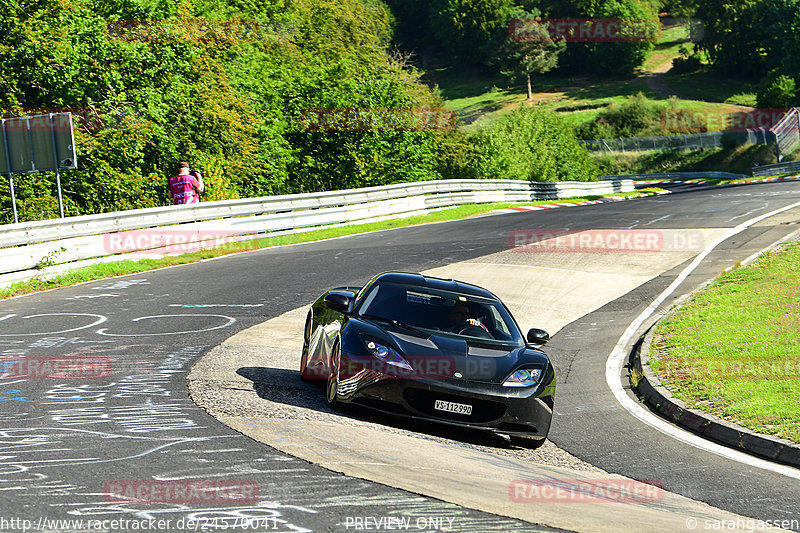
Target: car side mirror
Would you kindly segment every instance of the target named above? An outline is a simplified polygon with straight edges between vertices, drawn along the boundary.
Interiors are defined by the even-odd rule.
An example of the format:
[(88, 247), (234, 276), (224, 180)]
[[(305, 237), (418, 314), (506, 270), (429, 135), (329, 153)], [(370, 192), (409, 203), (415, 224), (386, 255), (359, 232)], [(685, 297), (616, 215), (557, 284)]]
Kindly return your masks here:
[(550, 338), (549, 334), (545, 331), (537, 328), (533, 328), (528, 331), (527, 336), (527, 342), (531, 344), (539, 345), (543, 345), (547, 343)]
[(346, 291), (330, 291), (324, 298), (324, 303), (328, 308), (341, 313), (347, 313), (349, 309), (354, 297), (353, 293)]

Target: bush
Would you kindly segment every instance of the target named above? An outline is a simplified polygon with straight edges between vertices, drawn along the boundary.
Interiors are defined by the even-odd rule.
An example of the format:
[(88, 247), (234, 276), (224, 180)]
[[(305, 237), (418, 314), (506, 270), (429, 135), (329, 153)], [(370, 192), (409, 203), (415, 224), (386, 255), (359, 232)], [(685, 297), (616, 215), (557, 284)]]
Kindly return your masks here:
[(682, 45), (679, 48), (679, 56), (673, 59), (672, 64), (671, 72), (675, 74), (682, 74), (697, 72), (703, 65), (702, 61), (699, 55), (694, 53), (690, 53), (686, 46)]
[(474, 168), (470, 165), (474, 157), (473, 146), (470, 141), (468, 134), (460, 130), (455, 129), (440, 133), (438, 140), (437, 169), (439, 174), (445, 179), (474, 179), (479, 177), (474, 174)]
[(761, 108), (788, 108), (793, 106), (797, 100), (795, 79), (786, 75), (777, 75), (779, 76), (769, 78), (757, 95), (757, 105)]
[(598, 177), (598, 170), (586, 151), (579, 144), (572, 130), (555, 114), (536, 107), (532, 108), (522, 107), (501, 117), (492, 125), (477, 131), (471, 138), (474, 155), (468, 170), (473, 177), (495, 179), (510, 179), (540, 181), (595, 181)]
[(606, 139), (619, 137), (618, 133), (615, 128), (608, 123), (602, 120), (602, 115), (597, 120), (583, 123), (576, 127), (576, 136), (580, 139), (587, 140), (602, 139)]
[(603, 139), (623, 137), (640, 137), (657, 136), (681, 133), (694, 133), (707, 131), (707, 124), (697, 123), (695, 114), (688, 110), (680, 108), (675, 98), (670, 98), (666, 104), (648, 100), (641, 92), (620, 103), (611, 103), (606, 110), (597, 117), (595, 121), (581, 124), (576, 129), (576, 135), (582, 139)]
[(663, 107), (649, 100), (640, 92), (620, 104), (612, 103), (601, 118), (612, 127), (621, 137), (632, 137), (651, 131), (659, 126), (659, 116)]

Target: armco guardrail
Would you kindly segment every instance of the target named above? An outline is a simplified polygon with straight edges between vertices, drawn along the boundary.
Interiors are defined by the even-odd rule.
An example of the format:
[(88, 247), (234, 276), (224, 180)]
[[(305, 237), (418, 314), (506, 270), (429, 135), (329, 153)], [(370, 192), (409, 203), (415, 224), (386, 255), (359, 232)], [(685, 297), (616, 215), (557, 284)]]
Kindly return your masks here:
[(755, 167), (751, 171), (752, 176), (757, 177), (777, 176), (782, 175), (796, 173), (800, 172), (800, 161), (793, 161), (795, 162), (780, 163)]
[(793, 107), (774, 125), (770, 128), (775, 134), (777, 158), (779, 162), (782, 161), (784, 155), (792, 152), (794, 148), (800, 144), (800, 108)]
[[(126, 251), (158, 250), (170, 242), (174, 245), (177, 241), (168, 237), (179, 231), (182, 242), (214, 244), (222, 235), (227, 240), (237, 240), (277, 232), (322, 226), (361, 223), (424, 212), (428, 210), (471, 203), (500, 202), (520, 202), (634, 191), (633, 183), (627, 176), (596, 182), (533, 182), (513, 180), (443, 180), (409, 183), (349, 190), (232, 200), (145, 209), (22, 223), (0, 226), (0, 274), (27, 271), (45, 264), (59, 264), (114, 255)], [(148, 238), (141, 239), (144, 230)]]
[(700, 179), (740, 179), (747, 178), (748, 175), (717, 171), (699, 171), (697, 172), (685, 172), (661, 173), (613, 175), (603, 176), (604, 179), (621, 179), (625, 178), (637, 181), (683, 180)]

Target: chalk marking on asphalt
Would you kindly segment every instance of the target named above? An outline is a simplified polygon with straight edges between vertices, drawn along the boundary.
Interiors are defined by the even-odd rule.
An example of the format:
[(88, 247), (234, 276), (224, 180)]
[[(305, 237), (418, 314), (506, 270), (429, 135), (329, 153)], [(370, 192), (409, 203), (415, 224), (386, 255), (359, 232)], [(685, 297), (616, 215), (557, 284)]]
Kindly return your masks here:
[(668, 422), (656, 416), (629, 397), (623, 388), (620, 376), (629, 346), (637, 331), (643, 324), (716, 247), (729, 238), (741, 232), (760, 221), (780, 213), (800, 206), (800, 201), (743, 222), (719, 237), (701, 252), (659, 296), (630, 324), (621, 337), (607, 360), (606, 367), (606, 382), (619, 403), (632, 415), (641, 421), (666, 435), (702, 450), (754, 467), (774, 472), (795, 479), (800, 479), (800, 470), (761, 459), (707, 440)]
[[(0, 334), (0, 336), (5, 337), (41, 335), (53, 335), (85, 329), (98, 325), (108, 320), (104, 315), (88, 313), (45, 313), (41, 314), (30, 315), (22, 317), (22, 320), (47, 316), (79, 316), (98, 317), (95, 321), (90, 324), (84, 326), (57, 331), (53, 331), (30, 333), (22, 333)], [(4, 320), (17, 315), (15, 313), (4, 317), (0, 320)]]
[(208, 314), (171, 314), (169, 315), (159, 315), (139, 317), (131, 320), (131, 322), (138, 322), (142, 320), (146, 320), (164, 318), (171, 318), (200, 317), (216, 317), (226, 319), (226, 323), (221, 325), (207, 328), (184, 331), (157, 333), (116, 334), (108, 332), (107, 328), (98, 329), (96, 333), (100, 335), (122, 337), (144, 337), (155, 336), (174, 335), (193, 334), (220, 329), (230, 326), (236, 322), (236, 319), (226, 315)]

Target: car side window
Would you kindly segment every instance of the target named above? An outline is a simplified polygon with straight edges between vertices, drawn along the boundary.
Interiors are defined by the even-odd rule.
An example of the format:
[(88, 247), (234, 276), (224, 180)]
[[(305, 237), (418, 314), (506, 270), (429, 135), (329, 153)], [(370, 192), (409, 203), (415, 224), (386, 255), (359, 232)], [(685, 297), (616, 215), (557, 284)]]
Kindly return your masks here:
[(505, 335), (509, 337), (512, 336), (507, 328), (507, 325), (501, 316), (495, 306), (490, 306), (490, 309), (494, 323), (494, 328)]
[(363, 301), (359, 309), (359, 313), (369, 313), (369, 308), (370, 306), (377, 296), (382, 286), (378, 284), (373, 287), (373, 288)]

